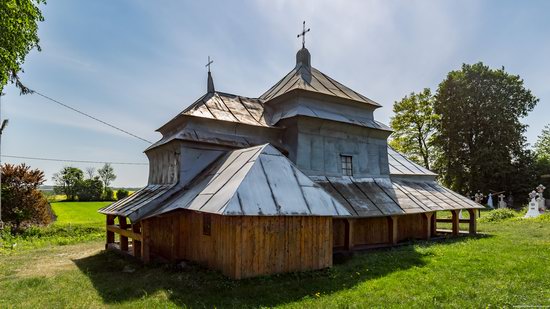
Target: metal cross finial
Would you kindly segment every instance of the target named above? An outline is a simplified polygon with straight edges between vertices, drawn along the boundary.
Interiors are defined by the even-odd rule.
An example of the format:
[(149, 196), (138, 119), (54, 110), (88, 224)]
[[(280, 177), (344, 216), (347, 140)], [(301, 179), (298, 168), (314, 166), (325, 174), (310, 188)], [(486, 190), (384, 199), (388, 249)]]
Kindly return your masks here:
[(305, 21), (303, 21), (303, 30), (299, 35), (298, 33), (297, 38), (302, 37), (302, 47), (305, 48), (305, 37), (306, 33), (310, 31), (310, 29), (309, 27), (306, 31), (305, 25)]
[(208, 71), (210, 74), (210, 66), (213, 62), (214, 61), (210, 59), (210, 56), (208, 56), (208, 63), (204, 66), (207, 67), (208, 67)]

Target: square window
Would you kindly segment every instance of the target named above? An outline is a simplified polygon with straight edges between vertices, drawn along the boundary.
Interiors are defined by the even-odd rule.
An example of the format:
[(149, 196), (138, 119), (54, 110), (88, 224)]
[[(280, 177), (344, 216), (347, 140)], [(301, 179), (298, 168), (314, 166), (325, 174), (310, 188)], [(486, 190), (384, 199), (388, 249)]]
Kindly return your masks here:
[(205, 213), (202, 214), (203, 231), (203, 235), (208, 236), (212, 235), (211, 234), (211, 214)]
[(341, 156), (341, 163), (342, 171), (343, 175), (349, 176), (353, 176), (352, 156), (342, 155)]

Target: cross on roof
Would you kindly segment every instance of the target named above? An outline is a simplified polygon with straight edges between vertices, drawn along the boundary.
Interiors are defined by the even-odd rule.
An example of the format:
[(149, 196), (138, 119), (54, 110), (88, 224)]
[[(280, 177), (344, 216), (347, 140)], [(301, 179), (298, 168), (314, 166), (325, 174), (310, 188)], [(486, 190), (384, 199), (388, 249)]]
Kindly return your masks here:
[(305, 37), (306, 33), (310, 31), (310, 29), (309, 27), (306, 31), (305, 25), (305, 21), (303, 21), (303, 30), (299, 35), (298, 33), (297, 38), (302, 37), (302, 47), (305, 48)]
[(208, 67), (208, 71), (210, 74), (210, 66), (213, 62), (214, 61), (210, 59), (210, 56), (208, 56), (208, 63), (204, 66), (207, 67)]

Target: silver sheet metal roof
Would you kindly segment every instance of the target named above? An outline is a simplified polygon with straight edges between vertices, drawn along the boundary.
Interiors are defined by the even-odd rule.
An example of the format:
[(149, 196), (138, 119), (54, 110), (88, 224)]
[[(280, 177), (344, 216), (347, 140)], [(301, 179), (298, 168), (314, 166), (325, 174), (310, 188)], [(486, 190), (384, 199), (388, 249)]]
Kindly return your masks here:
[(381, 130), (388, 131), (392, 131), (392, 129), (386, 125), (378, 121), (372, 119), (368, 119), (354, 115), (349, 115), (332, 111), (327, 111), (320, 109), (313, 110), (307, 106), (291, 106), (287, 109), (280, 110), (271, 116), (271, 123), (275, 124), (280, 120), (297, 116), (301, 116), (325, 119), (340, 122), (353, 124), (359, 126)]
[(390, 171), (390, 175), (416, 175), (433, 176), (437, 176), (437, 174), (408, 159), (402, 154), (396, 151), (392, 148), (388, 146), (388, 159)]
[(258, 99), (244, 97), (220, 92), (214, 92), (206, 95), (201, 98), (182, 112), (181, 114), (221, 120), (241, 123), (258, 126), (269, 127), (265, 117), (264, 107), (262, 101)]
[(149, 185), (139, 190), (127, 197), (98, 210), (99, 213), (110, 215), (118, 215), (130, 218), (133, 221), (140, 218), (147, 210), (148, 206), (151, 206), (154, 202), (158, 202), (158, 200), (164, 197), (175, 187), (174, 183), (169, 185)]
[(307, 216), (350, 216), (349, 212), (336, 200), (295, 167), (289, 160), (271, 145), (264, 145), (233, 151), (221, 158), (193, 181), (187, 190), (183, 190), (166, 201), (162, 207), (149, 214), (148, 217), (157, 215), (178, 209), (187, 209), (224, 215), (279, 216), (288, 216), (292, 215)]
[(352, 216), (359, 217), (370, 217), (419, 213), (446, 210), (476, 208), (483, 208), (482, 206), (432, 181), (428, 182), (417, 181), (395, 180), (388, 178), (355, 178), (347, 176), (333, 177), (316, 176), (311, 178), (322, 187), (348, 209)]
[(297, 64), (297, 66), (266, 92), (260, 96), (260, 99), (268, 101), (296, 89), (319, 93), (355, 101), (368, 104), (379, 108), (381, 105), (370, 99), (358, 93), (338, 82), (316, 69), (302, 64)]

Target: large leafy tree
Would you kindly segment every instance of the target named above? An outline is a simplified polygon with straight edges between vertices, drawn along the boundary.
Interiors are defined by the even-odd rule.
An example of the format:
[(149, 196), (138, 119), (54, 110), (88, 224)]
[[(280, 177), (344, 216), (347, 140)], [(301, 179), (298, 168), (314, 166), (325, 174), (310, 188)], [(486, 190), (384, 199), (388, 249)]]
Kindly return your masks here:
[(535, 144), (535, 152), (538, 158), (546, 158), (550, 159), (550, 125), (546, 125), (543, 129), (541, 133), (542, 134), (538, 136), (537, 142)]
[(21, 90), (24, 93), (29, 91), (20, 81), (18, 75), (22, 68), (26, 55), (34, 48), (40, 51), (38, 32), (38, 23), (44, 20), (39, 7), (40, 3), (46, 3), (46, 0), (2, 0), (0, 3), (0, 93), (9, 81), (14, 82)]
[(49, 224), (52, 220), (52, 214), (51, 209), (46, 199), (38, 188), (45, 180), (43, 172), (37, 169), (32, 169), (28, 166), (24, 164), (19, 165), (5, 164), (1, 167), (2, 179), (1, 187), (2, 193), (2, 219), (8, 223), (13, 225), (15, 232), (19, 231), (23, 223), (44, 224)]
[(456, 190), (464, 192), (482, 190), (486, 192), (490, 190), (505, 190), (517, 193), (524, 190), (520, 184), (532, 181), (532, 179), (517, 179), (520, 173), (532, 174), (528, 170), (532, 164), (532, 155), (524, 149), (526, 144), (524, 134), (526, 127), (519, 120), (535, 107), (538, 100), (525, 86), (520, 76), (508, 74), (504, 69), (492, 69), (480, 62), (472, 65), (464, 64), (460, 70), (450, 72), (439, 86), (433, 110), (441, 117), (435, 142), (441, 152), (437, 165), (445, 183)]
[(395, 102), (393, 109), (394, 115), (391, 119), (390, 125), (394, 131), (390, 145), (397, 150), (403, 153), (416, 162), (423, 165), (429, 170), (434, 157), (433, 137), (436, 130), (438, 115), (434, 113), (433, 108), (435, 98), (432, 94), (429, 88), (425, 88), (423, 91), (417, 94), (413, 92), (409, 96), (405, 96), (401, 101)]
[(75, 200), (78, 194), (79, 186), (82, 182), (84, 178), (84, 172), (78, 168), (68, 166), (63, 168), (60, 172), (54, 174), (53, 179), (55, 183), (54, 190), (57, 193), (65, 194), (68, 200)]

